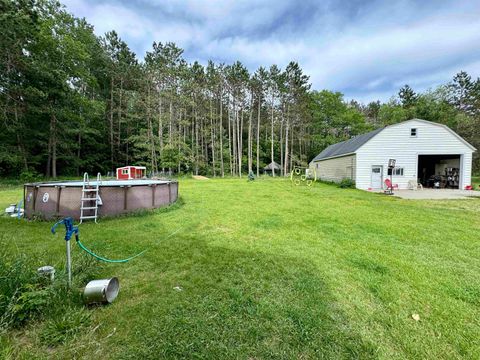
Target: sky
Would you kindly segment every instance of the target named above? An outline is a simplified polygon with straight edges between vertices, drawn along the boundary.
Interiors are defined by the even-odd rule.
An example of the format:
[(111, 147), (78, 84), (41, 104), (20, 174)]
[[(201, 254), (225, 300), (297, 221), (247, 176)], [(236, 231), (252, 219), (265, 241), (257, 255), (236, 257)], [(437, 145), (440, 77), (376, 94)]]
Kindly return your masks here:
[(439, 0), (409, 1), (405, 0), (385, 1), (353, 0), (349, 1), (331, 0), (197, 0), (62, 0), (68, 11), (79, 17), (85, 17), (99, 35), (114, 29), (141, 60), (154, 42), (173, 42), (184, 49), (184, 56), (188, 62), (198, 61), (204, 64), (209, 60), (227, 64), (239, 60), (253, 72), (260, 66), (275, 64), (283, 68), (291, 61), (297, 61), (310, 79), (313, 89), (339, 91), (345, 94), (346, 99), (355, 99), (364, 103), (377, 100), (386, 101), (396, 94), (401, 86), (408, 84), (417, 92), (424, 91), (450, 81), (457, 72), (465, 70), (474, 78), (480, 77), (480, 0), (467, 0), (447, 1)]

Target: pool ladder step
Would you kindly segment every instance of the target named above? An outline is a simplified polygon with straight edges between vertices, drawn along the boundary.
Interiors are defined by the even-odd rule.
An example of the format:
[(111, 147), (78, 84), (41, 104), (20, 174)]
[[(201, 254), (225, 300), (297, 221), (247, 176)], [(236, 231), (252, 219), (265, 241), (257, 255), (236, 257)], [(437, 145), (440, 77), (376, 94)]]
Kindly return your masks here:
[[(91, 185), (89, 179), (88, 173), (84, 172), (84, 176), (82, 190), (81, 204), (80, 223), (84, 220), (90, 219), (94, 219), (95, 223), (97, 223), (98, 214), (99, 192), (99, 187), (101, 180), (101, 175), (99, 172), (97, 175), (97, 180), (95, 185)], [(95, 213), (92, 215), (92, 211)]]

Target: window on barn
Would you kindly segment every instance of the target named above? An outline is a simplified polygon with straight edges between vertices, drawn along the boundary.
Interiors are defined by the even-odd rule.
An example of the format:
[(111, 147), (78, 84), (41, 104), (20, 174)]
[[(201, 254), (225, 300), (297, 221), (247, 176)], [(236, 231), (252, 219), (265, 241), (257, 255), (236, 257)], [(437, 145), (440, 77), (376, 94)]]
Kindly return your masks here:
[(128, 175), (128, 169), (122, 169), (121, 171), (122, 175)]
[[(393, 176), (404, 176), (404, 168), (402, 167), (395, 167), (393, 170)], [(392, 175), (392, 169), (388, 169), (388, 174), (389, 176)]]
[(417, 135), (417, 128), (411, 128), (411, 137), (416, 137)]

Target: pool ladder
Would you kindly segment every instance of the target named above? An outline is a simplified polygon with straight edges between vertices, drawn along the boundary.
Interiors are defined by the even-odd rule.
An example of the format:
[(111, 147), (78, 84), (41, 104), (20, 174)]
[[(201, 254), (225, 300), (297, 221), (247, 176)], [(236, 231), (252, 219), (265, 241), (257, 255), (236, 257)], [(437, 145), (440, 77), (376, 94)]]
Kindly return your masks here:
[[(99, 192), (99, 186), (101, 182), (101, 175), (99, 172), (97, 175), (97, 180), (95, 185), (91, 185), (89, 179), (88, 173), (84, 172), (84, 176), (82, 190), (81, 205), (80, 224), (85, 220), (93, 219), (97, 223), (98, 214)], [(92, 212), (94, 213), (92, 216)]]

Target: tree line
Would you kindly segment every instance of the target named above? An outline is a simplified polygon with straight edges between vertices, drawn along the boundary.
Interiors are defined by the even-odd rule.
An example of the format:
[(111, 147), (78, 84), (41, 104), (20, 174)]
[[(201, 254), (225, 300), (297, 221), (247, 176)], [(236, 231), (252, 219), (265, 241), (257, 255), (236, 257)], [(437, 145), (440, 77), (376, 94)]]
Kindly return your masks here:
[[(100, 37), (96, 36), (91, 25), (67, 12), (58, 2), (50, 0), (0, 0), (0, 103), (0, 176), (45, 176), (50, 177), (78, 175), (85, 171), (105, 173), (125, 164), (145, 165), (150, 172), (202, 174), (212, 176), (239, 176), (251, 172), (261, 174), (264, 166), (273, 161), (280, 164), (279, 176), (287, 174), (295, 165), (306, 166), (311, 158), (327, 146), (378, 127), (416, 117), (447, 124), (475, 146), (480, 148), (480, 79), (473, 80), (465, 71), (457, 74), (451, 82), (436, 89), (419, 94), (407, 85), (387, 103), (373, 102), (365, 105), (355, 101), (346, 101), (340, 92), (312, 90), (309, 78), (297, 63), (292, 61), (283, 70), (276, 65), (260, 67), (252, 73), (240, 62), (226, 64), (187, 62), (183, 56), (183, 50), (171, 42), (154, 42), (141, 61), (114, 30)], [(479, 170), (480, 164), (477, 156), (474, 164)]]

